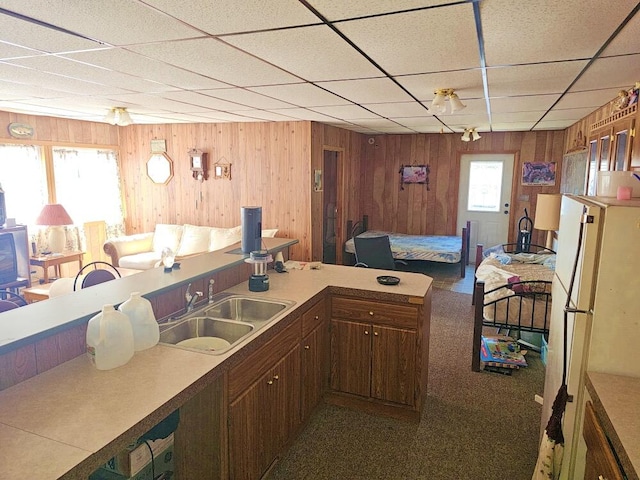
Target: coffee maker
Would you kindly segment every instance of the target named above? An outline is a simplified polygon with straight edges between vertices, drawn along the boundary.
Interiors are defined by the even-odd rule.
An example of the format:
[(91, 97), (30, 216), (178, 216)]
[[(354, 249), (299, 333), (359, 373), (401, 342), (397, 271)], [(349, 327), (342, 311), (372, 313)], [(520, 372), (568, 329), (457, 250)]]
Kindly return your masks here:
[(253, 264), (253, 273), (249, 279), (249, 290), (253, 292), (263, 292), (269, 290), (269, 277), (266, 273), (267, 271), (267, 264), (272, 261), (272, 255), (266, 250), (258, 250), (250, 252), (250, 258), (245, 259), (245, 262)]

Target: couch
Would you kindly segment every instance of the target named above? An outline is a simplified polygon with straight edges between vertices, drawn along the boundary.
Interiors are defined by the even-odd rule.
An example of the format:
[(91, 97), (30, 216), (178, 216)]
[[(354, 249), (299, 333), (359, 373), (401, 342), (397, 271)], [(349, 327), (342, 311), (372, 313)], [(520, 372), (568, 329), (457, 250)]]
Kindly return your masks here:
[[(168, 224), (157, 224), (154, 232), (150, 232), (118, 237), (108, 239), (103, 246), (104, 252), (111, 256), (111, 262), (114, 266), (142, 270), (153, 268), (161, 264), (163, 249), (169, 248), (176, 255), (176, 261), (195, 255), (225, 248), (241, 241), (242, 237), (242, 231), (241, 226), (228, 228), (201, 226), (186, 224), (182, 225)], [(262, 237), (274, 237), (278, 229), (262, 230)]]

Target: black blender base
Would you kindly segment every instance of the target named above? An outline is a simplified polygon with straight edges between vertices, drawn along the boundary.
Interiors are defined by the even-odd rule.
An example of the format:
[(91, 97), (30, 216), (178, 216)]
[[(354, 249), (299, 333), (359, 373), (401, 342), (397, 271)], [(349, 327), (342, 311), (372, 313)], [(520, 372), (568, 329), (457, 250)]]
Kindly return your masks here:
[(251, 275), (249, 282), (249, 290), (253, 292), (263, 292), (269, 290), (269, 275)]

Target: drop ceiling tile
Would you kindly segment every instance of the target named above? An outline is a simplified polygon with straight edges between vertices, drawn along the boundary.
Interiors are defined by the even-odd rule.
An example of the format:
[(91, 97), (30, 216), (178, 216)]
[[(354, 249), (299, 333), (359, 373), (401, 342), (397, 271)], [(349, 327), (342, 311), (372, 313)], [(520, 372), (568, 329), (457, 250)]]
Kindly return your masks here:
[(0, 60), (10, 59), (15, 58), (21, 57), (42, 55), (43, 52), (36, 50), (11, 44), (6, 42), (0, 41)]
[(356, 119), (352, 120), (355, 124), (373, 129), (386, 128), (392, 128), (403, 127), (403, 125), (387, 119), (381, 118), (373, 118), (371, 119)]
[(262, 94), (293, 104), (303, 107), (328, 106), (335, 105), (344, 105), (349, 103), (347, 100), (343, 99), (312, 84), (306, 83), (299, 83), (295, 84), (256, 87), (250, 87), (249, 90)]
[(545, 111), (549, 109), (558, 98), (560, 98), (560, 94), (554, 94), (550, 95), (534, 95), (503, 97), (492, 97), (490, 100), (492, 114), (501, 113), (526, 112), (531, 111)]
[(362, 106), (386, 118), (405, 117), (412, 117), (431, 116), (431, 114), (422, 104), (415, 102), (395, 102), (393, 103), (374, 103), (362, 104)]
[(382, 76), (381, 72), (327, 26), (322, 25), (277, 31), (263, 32), (225, 37), (224, 41), (282, 68), (306, 80), (312, 81), (348, 79)]
[(203, 93), (187, 91), (180, 91), (176, 92), (168, 92), (161, 95), (165, 98), (198, 106), (209, 109), (229, 111), (236, 111), (249, 110), (250, 107), (236, 103), (212, 97)]
[(6, 108), (10, 111), (21, 113), (52, 116), (82, 120), (96, 120), (96, 118), (102, 118), (104, 114), (100, 116), (85, 113), (68, 109), (58, 108), (48, 105), (38, 105), (30, 103), (14, 102), (6, 101), (8, 102), (0, 102), (0, 108)]
[(205, 112), (199, 113), (194, 114), (195, 118), (204, 119), (210, 118), (209, 119), (214, 122), (220, 121), (229, 122), (238, 122), (255, 121), (255, 120), (245, 115), (229, 113), (225, 112), (214, 111)]
[(398, 102), (403, 102), (410, 101), (411, 97), (390, 79), (385, 78), (368, 79), (327, 82), (318, 82), (317, 85), (353, 102), (358, 104), (367, 103)]
[(561, 120), (570, 121), (574, 123), (587, 116), (595, 110), (589, 107), (585, 108), (581, 108), (563, 109), (555, 108), (546, 115), (543, 119), (543, 121), (550, 121)]
[(637, 13), (618, 34), (607, 47), (603, 52), (602, 56), (608, 56), (640, 53), (640, 44), (638, 40), (640, 37), (640, 17)]
[(399, 76), (394, 78), (417, 98), (422, 101), (432, 101), (435, 90), (445, 88), (453, 88), (461, 99), (478, 98), (483, 98), (484, 92), (481, 69), (474, 69), (470, 70), (465, 70), (426, 74)]
[[(75, 50), (95, 48), (101, 46), (96, 42), (74, 36), (31, 23), (23, 21), (13, 17), (5, 15), (0, 15), (0, 29), (2, 40), (15, 45), (50, 53), (54, 53)], [(3, 9), (13, 10), (3, 2)], [(19, 2), (24, 5), (26, 2)]]
[(572, 121), (552, 120), (543, 120), (536, 125), (534, 129), (535, 131), (544, 130), (562, 130), (567, 128), (576, 123)]
[(200, 32), (179, 21), (161, 13), (141, 3), (128, 0), (111, 0), (107, 2), (78, 0), (64, 0), (64, 6), (48, 0), (36, 0), (29, 2), (18, 0), (3, 0), (3, 8), (33, 18), (37, 19), (102, 42), (113, 45), (126, 45), (171, 40), (201, 36)]
[(565, 91), (587, 63), (586, 61), (572, 61), (555, 63), (489, 68), (487, 73), (490, 97), (528, 95), (557, 94)]
[(437, 118), (430, 116), (432, 117), (418, 117), (394, 118), (394, 121), (400, 124), (409, 128), (438, 127), (438, 128), (443, 126), (441, 122), (439, 122)]
[(171, 87), (161, 83), (148, 81), (139, 77), (112, 71), (60, 57), (50, 55), (9, 60), (8, 59), (7, 63), (18, 65), (44, 72), (61, 75), (83, 81), (99, 83), (133, 91), (152, 93), (175, 90), (175, 87)]
[(258, 120), (271, 121), (297, 121), (298, 119), (286, 116), (281, 113), (277, 113), (268, 111), (252, 110), (242, 113), (248, 117), (251, 117)]
[(585, 107), (591, 107), (591, 111), (593, 111), (612, 100), (619, 93), (619, 88), (612, 88), (610, 89), (605, 89), (582, 91), (570, 91), (562, 97), (556, 106), (559, 109), (565, 109)]
[(162, 61), (151, 58), (120, 48), (107, 48), (103, 49), (81, 52), (74, 52), (63, 56), (68, 58), (111, 70), (137, 76), (149, 80), (189, 90), (221, 88), (228, 88), (227, 84), (212, 79), (169, 64)]
[[(112, 95), (107, 97), (114, 101), (114, 105), (121, 105), (116, 102), (126, 102), (133, 109), (135, 105), (148, 106), (152, 105), (156, 109), (179, 113), (192, 113), (207, 112), (211, 108), (203, 106), (175, 100), (156, 95), (134, 94), (126, 94), (124, 95)], [(161, 95), (171, 95), (171, 92)]]
[(217, 0), (213, 2), (209, 0), (191, 0), (187, 2), (177, 2), (173, 0), (145, 0), (145, 2), (167, 13), (212, 35), (218, 35), (239, 32), (273, 29), (321, 22), (318, 17), (296, 0), (280, 0), (266, 4), (263, 0)]
[(511, 123), (492, 123), (491, 128), (492, 126), (492, 131), (496, 132), (513, 131), (528, 131), (532, 129), (534, 122), (515, 122)]
[(492, 122), (499, 123), (533, 122), (534, 123), (541, 119), (546, 112), (546, 111), (529, 111), (525, 112), (497, 113), (492, 113)]
[(375, 130), (384, 134), (415, 134), (416, 132), (415, 130), (405, 127), (400, 126), (390, 127), (385, 127), (379, 126), (381, 127), (376, 127)]
[(363, 108), (357, 105), (342, 105), (340, 106), (324, 106), (311, 108), (311, 110), (330, 116), (347, 120), (372, 118), (380, 118), (379, 116), (371, 112), (369, 112)]
[(292, 107), (292, 105), (246, 89), (236, 88), (228, 89), (202, 90), (198, 92), (209, 96), (247, 106), (254, 108), (270, 110), (288, 108)]
[[(354, 43), (391, 75), (437, 72), (441, 71), (474, 68), (479, 67), (479, 53), (472, 4), (466, 3), (453, 6), (345, 22), (337, 25), (340, 31), (347, 35)], [(458, 46), (453, 53), (451, 49), (453, 45)], [(455, 22), (450, 21), (455, 17)]]
[(511, 0), (494, 0), (480, 2), (486, 57), (488, 66), (590, 58), (597, 52), (621, 22), (636, 4), (636, 0), (619, 0), (609, 4), (604, 9), (602, 0), (538, 0), (534, 2), (515, 2)]
[(129, 49), (134, 51), (208, 77), (237, 86), (258, 86), (272, 84), (294, 83), (299, 82), (299, 79), (281, 70), (214, 39), (209, 38), (205, 39), (191, 40), (177, 42), (166, 42), (132, 47)]
[(322, 15), (329, 20), (333, 21), (357, 17), (372, 15), (383, 14), (418, 8), (438, 6), (444, 4), (451, 3), (451, 0), (393, 0), (392, 2), (387, 0), (351, 0), (347, 2), (338, 0), (312, 0), (308, 2)]
[(17, 82), (2, 80), (0, 80), (0, 100), (13, 99), (53, 99), (63, 97), (69, 98), (69, 93), (40, 86), (32, 85), (25, 85)]
[(301, 120), (305, 120), (321, 122), (327, 123), (328, 122), (335, 122), (336, 118), (321, 114), (317, 112), (308, 109), (302, 108), (288, 108), (284, 109), (278, 109), (270, 110), (276, 113), (289, 117)]
[(630, 89), (640, 78), (640, 54), (626, 56), (601, 58), (594, 61), (590, 67), (581, 78), (577, 81), (573, 87), (574, 91), (610, 88), (621, 88)]

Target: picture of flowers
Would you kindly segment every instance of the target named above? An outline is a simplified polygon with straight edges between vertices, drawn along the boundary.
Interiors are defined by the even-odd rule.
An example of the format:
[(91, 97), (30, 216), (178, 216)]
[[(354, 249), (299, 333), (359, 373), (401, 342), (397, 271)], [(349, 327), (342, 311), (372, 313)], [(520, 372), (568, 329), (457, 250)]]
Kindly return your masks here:
[(556, 179), (556, 162), (523, 162), (522, 185), (537, 186), (551, 186), (555, 185)]
[(427, 186), (427, 190), (429, 190), (429, 165), (424, 165), (406, 166), (402, 165), (400, 169), (401, 180), (400, 184), (401, 186), (401, 190), (404, 190), (404, 184), (423, 184)]

